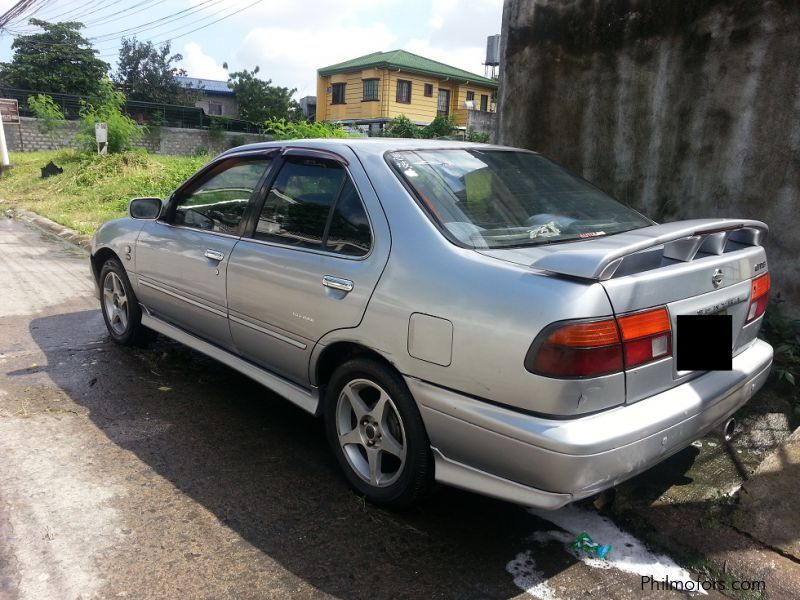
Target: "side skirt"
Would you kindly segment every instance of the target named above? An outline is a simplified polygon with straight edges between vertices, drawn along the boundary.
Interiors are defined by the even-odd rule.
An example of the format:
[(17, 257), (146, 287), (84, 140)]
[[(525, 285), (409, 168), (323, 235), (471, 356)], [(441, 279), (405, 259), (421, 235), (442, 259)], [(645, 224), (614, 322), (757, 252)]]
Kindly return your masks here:
[(157, 318), (147, 313), (146, 308), (142, 313), (142, 325), (160, 333), (208, 356), (232, 368), (259, 383), (310, 413), (316, 415), (319, 407), (319, 391), (315, 387), (310, 390), (305, 389), (255, 365), (243, 359)]

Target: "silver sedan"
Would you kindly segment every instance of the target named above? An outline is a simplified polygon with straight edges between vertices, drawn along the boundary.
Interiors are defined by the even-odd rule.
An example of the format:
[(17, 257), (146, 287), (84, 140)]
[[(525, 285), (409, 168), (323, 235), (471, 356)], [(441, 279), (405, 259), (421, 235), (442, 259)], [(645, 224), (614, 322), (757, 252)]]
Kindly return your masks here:
[(219, 155), (166, 199), (136, 198), (129, 204), (129, 216), (103, 224), (93, 239), (91, 264), (110, 337), (122, 344), (140, 344), (159, 332), (229, 365), (324, 420), (329, 443), (350, 486), (373, 502), (400, 508), (421, 499), (436, 481), (526, 505), (554, 509), (602, 490), (651, 467), (716, 427), (733, 427), (729, 417), (763, 385), (772, 363), (772, 347), (757, 338), (770, 284), (762, 239), (768, 228), (760, 221), (716, 218), (657, 224), (536, 153), (495, 145), (385, 139), (274, 142), (240, 147)]

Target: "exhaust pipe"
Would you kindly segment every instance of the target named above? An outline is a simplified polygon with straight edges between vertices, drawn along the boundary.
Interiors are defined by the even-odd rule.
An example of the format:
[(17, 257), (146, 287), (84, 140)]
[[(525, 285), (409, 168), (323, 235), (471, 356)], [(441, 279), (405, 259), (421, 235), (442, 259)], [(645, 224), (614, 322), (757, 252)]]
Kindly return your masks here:
[(731, 418), (726, 421), (722, 427), (721, 431), (722, 439), (726, 442), (730, 442), (732, 439), (735, 432), (736, 426), (736, 422), (734, 418)]

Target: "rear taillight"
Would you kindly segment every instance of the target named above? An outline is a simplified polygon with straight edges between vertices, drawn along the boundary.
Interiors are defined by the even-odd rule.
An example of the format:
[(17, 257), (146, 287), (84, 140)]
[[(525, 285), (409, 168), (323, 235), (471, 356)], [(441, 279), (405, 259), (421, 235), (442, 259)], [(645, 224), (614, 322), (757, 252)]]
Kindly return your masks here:
[(671, 326), (666, 307), (662, 307), (657, 309), (621, 316), (617, 320), (620, 328), (624, 349), (625, 367), (630, 368), (671, 355)]
[(622, 370), (623, 366), (622, 350), (617, 326), (613, 318), (596, 321), (565, 322), (553, 324), (541, 333), (529, 350), (525, 363), (528, 370), (534, 373), (555, 377), (590, 377), (604, 375)]
[(751, 296), (746, 321), (748, 323), (761, 316), (765, 311), (767, 304), (770, 285), (770, 277), (768, 273), (751, 280)]
[(670, 320), (665, 306), (655, 309), (601, 320), (581, 321), (567, 321), (553, 324), (539, 334), (529, 350), (525, 360), (526, 369), (533, 373), (550, 377), (573, 378), (595, 377), (614, 373), (672, 355)]

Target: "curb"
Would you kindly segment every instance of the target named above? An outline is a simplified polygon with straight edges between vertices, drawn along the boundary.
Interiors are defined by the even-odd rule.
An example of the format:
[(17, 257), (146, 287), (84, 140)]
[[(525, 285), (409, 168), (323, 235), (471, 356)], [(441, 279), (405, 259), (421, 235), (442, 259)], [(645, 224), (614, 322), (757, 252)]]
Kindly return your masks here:
[(91, 237), (53, 221), (36, 213), (21, 208), (14, 202), (0, 199), (0, 207), (5, 207), (7, 211), (11, 211), (13, 217), (36, 226), (49, 232), (68, 242), (80, 247), (88, 251), (91, 251)]

